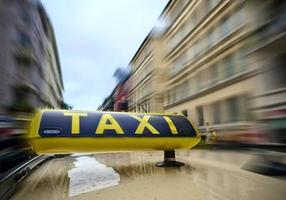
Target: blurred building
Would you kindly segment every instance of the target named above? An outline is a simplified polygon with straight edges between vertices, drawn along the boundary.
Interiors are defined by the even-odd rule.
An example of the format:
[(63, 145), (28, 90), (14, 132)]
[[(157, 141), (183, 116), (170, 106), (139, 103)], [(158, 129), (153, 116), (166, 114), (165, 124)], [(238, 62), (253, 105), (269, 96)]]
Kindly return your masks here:
[(114, 95), (115, 89), (114, 89), (111, 94), (107, 97), (106, 97), (102, 103), (97, 109), (97, 110), (102, 111), (114, 111)]
[(40, 1), (34, 0), (4, 0), (0, 2), (0, 56), (0, 78), (1, 82), (0, 93), (0, 113), (6, 113), (12, 111), (22, 111), (27, 112), (39, 107), (55, 108), (60, 107), (63, 103), (63, 99), (62, 95), (63, 87), (62, 75), (55, 37), (52, 25)]
[(286, 71), (286, 2), (282, 0), (263, 1), (265, 2), (254, 0), (247, 1), (248, 13), (250, 13), (251, 18), (250, 23), (250, 32), (248, 45), (247, 58), (250, 67), (256, 69), (257, 69), (256, 85), (256, 90), (252, 97), (252, 110), (255, 114), (256, 118), (263, 124), (268, 126), (271, 131), (271, 142), (278, 142), (286, 143), (286, 81), (285, 77)]
[(114, 111), (128, 111), (128, 107), (129, 103), (127, 97), (129, 93), (129, 87), (130, 83), (129, 79), (130, 75), (130, 72), (122, 68), (118, 68), (115, 72), (113, 76), (116, 77), (118, 83), (114, 90), (113, 94), (114, 104)]
[(130, 77), (126, 77), (126, 79), (118, 84), (114, 91), (113, 100), (114, 98), (114, 111), (128, 111), (128, 107), (129, 103), (127, 97), (129, 89), (128, 84), (128, 78)]
[[(164, 30), (156, 30), (156, 26), (149, 34), (131, 61), (130, 65), (132, 69), (130, 100), (140, 105), (147, 105), (147, 112), (157, 112), (180, 113), (193, 118), (199, 126), (204, 127), (206, 123), (229, 128), (233, 124), (237, 128), (237, 124), (244, 126), (247, 115), (248, 97), (253, 85), (252, 75), (251, 70), (247, 68), (242, 55), (243, 50), (247, 33), (246, 20), (243, 1), (229, 1), (209, 0), (203, 1), (196, 0), (192, 1), (169, 1), (159, 19), (165, 24)], [(130, 106), (130, 110), (141, 112), (139, 105)], [(154, 102), (153, 106), (149, 106), (150, 102)]]
[(167, 22), (168, 26), (162, 38), (166, 47), (166, 53), (162, 62), (165, 62), (167, 73), (166, 92), (164, 100), (164, 111), (172, 113), (181, 113), (192, 118), (196, 123), (199, 128), (203, 131), (206, 125), (211, 125), (213, 129), (221, 131), (229, 131), (247, 127), (250, 116), (248, 113), (249, 103), (249, 96), (255, 88), (254, 79), (255, 72), (247, 65), (243, 54), (245, 47), (248, 32), (245, 1), (241, 0), (234, 1), (206, 0), (201, 1), (195, 0), (193, 1), (171, 1), (165, 10), (162, 16), (163, 20)]
[(103, 103), (99, 106), (97, 110), (106, 111), (118, 111), (123, 112), (128, 111), (128, 107), (129, 103), (127, 97), (129, 93), (129, 85), (130, 79), (129, 81), (130, 73), (121, 68), (119, 68), (115, 71), (114, 76), (117, 80), (117, 84), (109, 96), (104, 99)]
[(130, 85), (130, 89), (128, 97), (129, 103), (129, 112), (163, 112), (163, 98), (164, 93), (162, 93), (162, 78), (164, 78), (161, 70), (162, 64), (161, 66), (162, 49), (161, 42), (160, 38), (154, 36), (152, 30), (147, 36), (137, 51), (129, 64), (130, 69), (131, 67)]
[(211, 129), (221, 133), (238, 132), (247, 130), (259, 120), (266, 118), (279, 118), (275, 123), (280, 125), (285, 124), (285, 81), (283, 77), (285, 73), (285, 2), (280, 0), (267, 1), (263, 2), (256, 0), (198, 0), (186, 1), (182, 0), (174, 1), (170, 0), (161, 14), (159, 20), (164, 25), (154, 27), (142, 43), (129, 65), (131, 69), (129, 101), (133, 103), (129, 104), (129, 111), (142, 112), (157, 112), (180, 113), (191, 118), (197, 125), (202, 133), (206, 132), (211, 125)]

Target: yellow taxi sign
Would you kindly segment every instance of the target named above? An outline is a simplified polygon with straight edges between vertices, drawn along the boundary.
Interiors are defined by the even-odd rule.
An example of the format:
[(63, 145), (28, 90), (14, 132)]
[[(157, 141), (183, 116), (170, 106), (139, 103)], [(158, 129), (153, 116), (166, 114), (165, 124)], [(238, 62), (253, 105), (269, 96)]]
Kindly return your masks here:
[(118, 150), (150, 150), (154, 149), (161, 150), (190, 148), (198, 143), (200, 139), (198, 134), (188, 119), (183, 116), (179, 115), (147, 114), (133, 113), (99, 112), (80, 111), (58, 110), (44, 110), (37, 113), (32, 121), (28, 137), (35, 152), (40, 154), (55, 153), (93, 152), (97, 151)]

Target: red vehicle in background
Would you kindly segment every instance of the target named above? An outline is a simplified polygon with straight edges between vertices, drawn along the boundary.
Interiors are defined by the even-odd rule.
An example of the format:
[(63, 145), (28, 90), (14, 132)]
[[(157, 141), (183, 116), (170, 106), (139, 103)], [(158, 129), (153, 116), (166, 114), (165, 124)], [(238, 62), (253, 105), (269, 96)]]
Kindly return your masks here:
[(119, 68), (115, 71), (114, 75), (117, 79), (118, 80), (118, 84), (115, 89), (113, 96), (114, 100), (114, 111), (128, 111), (128, 102), (127, 98), (129, 91), (129, 79), (130, 75), (128, 71), (127, 73), (124, 69)]

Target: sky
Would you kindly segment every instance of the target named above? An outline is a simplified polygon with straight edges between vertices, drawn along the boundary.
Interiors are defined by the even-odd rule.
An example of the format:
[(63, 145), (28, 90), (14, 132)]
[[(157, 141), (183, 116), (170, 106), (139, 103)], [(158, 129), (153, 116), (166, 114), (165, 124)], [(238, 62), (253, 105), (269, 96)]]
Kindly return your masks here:
[(158, 18), (168, 1), (169, 0), (41, 0), (52, 22), (55, 32), (64, 82), (64, 98), (65, 102), (71, 105), (76, 109), (96, 109), (111, 92), (116, 84), (116, 79), (112, 76), (117, 67), (127, 67), (130, 61), (149, 32), (157, 22)]

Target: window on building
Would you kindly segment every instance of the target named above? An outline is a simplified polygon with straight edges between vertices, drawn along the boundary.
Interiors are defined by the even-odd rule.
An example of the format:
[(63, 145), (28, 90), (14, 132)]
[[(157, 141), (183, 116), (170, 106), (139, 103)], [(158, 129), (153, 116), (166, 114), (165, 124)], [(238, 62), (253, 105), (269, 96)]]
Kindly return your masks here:
[(244, 24), (245, 24), (246, 20), (245, 20), (246, 18), (243, 6), (242, 8), (238, 9), (233, 16), (236, 28), (237, 27), (238, 27)]
[(224, 79), (224, 65), (223, 61), (219, 61), (221, 62), (216, 63), (216, 65), (215, 65), (217, 69), (217, 80), (220, 81)]
[(176, 96), (177, 100), (181, 100), (183, 97), (183, 89), (182, 84), (181, 84), (177, 86), (176, 89)]
[(273, 61), (272, 65), (267, 67), (267, 71), (265, 72), (263, 76), (265, 77), (265, 90), (272, 90), (281, 88), (285, 88), (286, 82), (285, 76), (286, 72), (286, 67), (285, 69), (286, 63), (286, 54), (278, 54), (277, 52), (277, 54)]
[(202, 70), (201, 73), (201, 78), (202, 84), (201, 82), (202, 86), (200, 87), (205, 88), (207, 87), (210, 86), (211, 81), (210, 74), (210, 68), (206, 68)]
[(191, 14), (191, 19), (193, 23), (191, 24), (193, 24), (193, 28), (195, 28), (197, 24), (199, 19), (198, 18), (197, 12), (198, 11), (194, 10), (192, 16)]
[(215, 45), (218, 41), (219, 41), (221, 37), (220, 38), (221, 26), (220, 28), (221, 24), (219, 23), (217, 24), (215, 24), (214, 26), (213, 35), (213, 39)]
[(208, 47), (208, 39), (206, 35), (203, 35), (201, 38), (201, 44), (202, 42), (201, 46), (202, 45), (201, 49), (201, 53), (205, 52)]
[(192, 60), (194, 57), (194, 50), (192, 45), (187, 51), (186, 54), (187, 52), (187, 57), (188, 61)]
[(18, 60), (18, 63), (21, 66), (18, 69), (19, 73), (20, 71), (20, 76), (28, 80), (32, 81), (33, 79), (33, 73), (37, 72), (32, 69), (34, 68), (28, 67), (30, 66), (26, 64), (28, 63), (19, 62), (21, 60)]
[(202, 88), (202, 73), (200, 70), (200, 72), (196, 74), (196, 82), (197, 90), (203, 89)]
[(207, 13), (208, 12), (212, 9), (211, 1), (209, 0), (205, 0), (204, 2)]
[(212, 46), (215, 42), (214, 41), (214, 31), (215, 30), (211, 29), (210, 30), (208, 33), (208, 48)]
[(180, 14), (185, 6), (188, 2), (189, 1), (183, 0), (179, 1), (177, 1), (175, 6), (175, 10), (173, 11), (174, 13), (175, 18)]
[(203, 38), (200, 38), (197, 42), (196, 44), (198, 45), (196, 45), (197, 55), (200, 55), (203, 50), (203, 45), (204, 47), (203, 43), (203, 41), (204, 43)]
[(193, 78), (191, 77), (188, 82), (189, 86), (187, 87), (189, 88), (187, 94), (188, 96), (192, 94), (193, 94), (193, 89), (194, 91), (193, 86)]
[(192, 79), (190, 79), (187, 81), (188, 87), (187, 88), (186, 95), (188, 96), (192, 95), (193, 91)]
[(181, 91), (181, 87), (182, 86), (178, 85), (174, 87), (176, 88), (174, 89), (175, 91), (175, 97), (176, 97), (175, 101), (177, 101), (181, 99), (181, 94), (180, 89)]
[(187, 28), (189, 32), (192, 31), (195, 25), (195, 24), (193, 16), (195, 15), (192, 14), (188, 16), (186, 20)]
[(216, 83), (219, 79), (219, 77), (218, 64), (215, 64), (209, 67), (210, 79), (210, 84), (212, 84)]
[(248, 121), (253, 120), (254, 116), (252, 114), (254, 113), (249, 112), (248, 107), (249, 109), (249, 99), (247, 95), (245, 93), (244, 95), (240, 95), (239, 98), (239, 104), (240, 120), (243, 121)]
[(182, 115), (185, 115), (183, 116), (188, 117), (188, 111), (186, 110), (182, 110)]
[(236, 71), (235, 67), (234, 58), (231, 54), (230, 56), (228, 56), (223, 60), (224, 68), (224, 78), (226, 78), (230, 77), (234, 75)]
[(18, 32), (18, 40), (20, 44), (24, 47), (30, 47), (31, 46), (31, 42), (29, 37), (24, 33), (22, 32)]
[(231, 26), (230, 21), (228, 17), (227, 17), (225, 18), (224, 18), (220, 26), (221, 30), (220, 35), (222, 37), (224, 37), (230, 33)]
[(171, 95), (170, 91), (171, 90), (167, 91), (166, 99), (167, 105), (171, 103)]
[(199, 89), (198, 90), (198, 85), (197, 74), (196, 74), (190, 79), (192, 79), (191, 83), (192, 83), (193, 92), (196, 93)]
[(221, 109), (221, 102), (217, 102), (212, 105), (213, 122), (214, 124), (218, 124), (221, 123), (222, 119), (221, 121), (221, 112), (222, 114)]
[(182, 53), (179, 57), (175, 59), (173, 63), (173, 67), (171, 69), (171, 75), (173, 75), (180, 71), (184, 66), (186, 64), (187, 58), (186, 52)]
[(32, 102), (30, 98), (29, 98), (31, 93), (29, 89), (21, 87), (17, 87), (13, 89), (14, 94), (13, 99), (13, 101), (10, 108), (15, 111), (19, 111), (30, 112), (32, 108), (31, 104)]
[(26, 23), (26, 25), (31, 25), (32, 23), (31, 13), (29, 13), (28, 8), (24, 8), (23, 10), (22, 8), (22, 18), (24, 23)]
[(208, 6), (209, 10), (210, 10), (216, 6), (220, 0), (208, 0), (207, 3), (208, 1)]
[(211, 79), (210, 67), (207, 68), (203, 70), (204, 72), (203, 73), (204, 87), (209, 87), (211, 83), (212, 80)]
[(169, 102), (168, 104), (174, 103), (173, 102), (173, 95), (172, 90), (173, 89), (169, 90), (168, 96), (169, 100), (168, 98)]
[(151, 112), (150, 104), (150, 100), (147, 100), (148, 113), (149, 112)]
[(233, 59), (234, 57), (234, 62), (236, 66), (236, 71), (238, 72), (242, 72), (246, 70), (245, 59), (243, 55), (241, 50), (239, 50), (234, 54)]
[(199, 107), (197, 107), (196, 111), (197, 109), (197, 113), (198, 121), (199, 126), (203, 126), (204, 124), (204, 116), (203, 107), (201, 106)]
[(174, 39), (174, 35), (168, 40), (167, 45), (169, 53), (174, 47), (176, 45), (173, 43), (175, 43)]
[(207, 12), (206, 9), (206, 4), (205, 6), (206, 1), (200, 1), (197, 7), (196, 6), (197, 14), (197, 22), (200, 23), (200, 22), (205, 16)]
[(171, 92), (172, 96), (172, 103), (176, 102), (177, 99), (176, 94), (176, 88), (175, 86), (172, 90), (172, 94)]
[(188, 96), (189, 94), (189, 87), (190, 89), (189, 84), (189, 80), (187, 80), (183, 82), (182, 85), (182, 97), (184, 98)]
[(196, 42), (195, 43), (194, 42), (192, 46), (193, 52), (194, 57), (193, 55), (194, 59), (199, 53), (198, 48), (198, 43)]
[(233, 97), (231, 98), (226, 101), (227, 109), (227, 115), (228, 113), (227, 120), (229, 122), (235, 122), (239, 120), (240, 119), (239, 112), (239, 98), (237, 97)]
[(178, 40), (178, 35), (176, 32), (171, 38), (169, 42), (170, 43), (169, 47), (170, 45), (170, 50), (169, 48), (170, 51), (174, 49), (173, 48), (177, 45), (179, 41)]
[(187, 24), (185, 21), (181, 26), (179, 32), (180, 30), (180, 41), (187, 35), (189, 30), (187, 26)]

